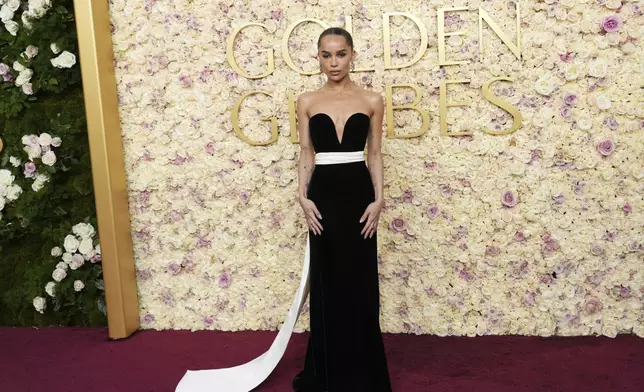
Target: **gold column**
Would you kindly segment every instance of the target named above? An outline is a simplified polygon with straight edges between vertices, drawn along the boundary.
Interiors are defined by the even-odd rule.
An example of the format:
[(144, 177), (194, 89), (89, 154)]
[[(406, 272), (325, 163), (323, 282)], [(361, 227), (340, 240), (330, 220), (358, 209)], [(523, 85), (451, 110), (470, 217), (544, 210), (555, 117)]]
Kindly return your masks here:
[(101, 246), (109, 332), (109, 337), (115, 339), (127, 337), (139, 328), (139, 308), (128, 205), (123, 148), (122, 144), (111, 36), (108, 0), (75, 0), (74, 5), (77, 27), (84, 96), (98, 224), (98, 230)]

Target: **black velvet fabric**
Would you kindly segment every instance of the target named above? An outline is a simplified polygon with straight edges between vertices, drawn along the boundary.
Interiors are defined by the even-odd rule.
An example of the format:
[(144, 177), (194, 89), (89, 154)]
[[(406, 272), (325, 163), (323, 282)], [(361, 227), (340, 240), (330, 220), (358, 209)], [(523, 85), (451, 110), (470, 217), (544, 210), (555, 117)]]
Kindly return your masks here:
[[(293, 382), (293, 389), (298, 392), (391, 392), (391, 387), (379, 321), (380, 310), (377, 256), (377, 235), (364, 239), (360, 232), (366, 222), (360, 223), (360, 218), (375, 196), (370, 173), (364, 161), (329, 165), (316, 165), (308, 189), (308, 196), (316, 205), (322, 216), (323, 233), (317, 236), (311, 231), (310, 276), (310, 337), (303, 371), (298, 374)], [(346, 122), (341, 143), (337, 136), (335, 126), (331, 118), (322, 112), (310, 117), (309, 126), (312, 142), (316, 152), (364, 151), (369, 130), (370, 117), (363, 113), (354, 113)]]

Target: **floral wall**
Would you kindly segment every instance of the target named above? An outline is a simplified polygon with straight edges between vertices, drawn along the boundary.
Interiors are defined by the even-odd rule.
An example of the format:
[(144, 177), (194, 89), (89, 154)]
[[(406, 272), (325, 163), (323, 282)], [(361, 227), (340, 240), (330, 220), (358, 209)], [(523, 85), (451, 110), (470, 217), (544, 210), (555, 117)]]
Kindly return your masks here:
[[(512, 1), (336, 1), (111, 1), (111, 14), (143, 329), (278, 329), (298, 287), (307, 230), (302, 213), (296, 201), (298, 145), (290, 140), (289, 91), (296, 95), (322, 86), (323, 75), (305, 76), (288, 67), (280, 48), (283, 35), (295, 21), (314, 17), (330, 25), (344, 26), (346, 14), (352, 16), (357, 68), (374, 68), (371, 72), (353, 72), (352, 79), (365, 88), (385, 94), (386, 85), (414, 83), (422, 93), (418, 107), (430, 114), (429, 131), (416, 138), (383, 137), (386, 206), (379, 225), (380, 281), (383, 331), (443, 335), (524, 334), (535, 335), (644, 334), (644, 211), (644, 101), (642, 93), (644, 18), (638, 1), (522, 1), (520, 10), (522, 59), (518, 59), (486, 23), (483, 27), (484, 56), (479, 58), (478, 7), (484, 8), (516, 44), (516, 4)], [(428, 30), (428, 46), (419, 62), (403, 69), (384, 68), (382, 16), (387, 12), (407, 12), (420, 19)], [(316, 40), (323, 27), (312, 23), (297, 26), (287, 43), (295, 66), (307, 71), (317, 70)], [(419, 51), (420, 29), (406, 17), (391, 17), (392, 64), (406, 63)], [(267, 70), (267, 47), (275, 50), (275, 71), (267, 77), (251, 80), (236, 74), (226, 59), (226, 41), (234, 28), (253, 21), (267, 26), (244, 29), (235, 42), (235, 57), (243, 70), (255, 76)], [(521, 112), (522, 127), (508, 136), (483, 133), (483, 126), (495, 131), (511, 128), (513, 116), (484, 98), (480, 87), (488, 80), (501, 75), (514, 80), (492, 83), (491, 91)], [(234, 133), (231, 112), (242, 95), (253, 90), (265, 90), (273, 96), (253, 95), (241, 104), (240, 126), (251, 140), (267, 141), (271, 134), (269, 116), (277, 119), (279, 138), (267, 146), (250, 146)], [(440, 135), (439, 89), (441, 81), (464, 79), (470, 83), (448, 84), (447, 102), (467, 101), (467, 106), (448, 108), (446, 120), (449, 132), (471, 131), (473, 135), (456, 137)], [(445, 13), (445, 32), (464, 31), (446, 38), (446, 59), (467, 63), (439, 67), (437, 9), (462, 6), (469, 10)], [(421, 116), (414, 110), (394, 111), (395, 136), (415, 133), (421, 127)], [(411, 88), (395, 88), (393, 104), (411, 103), (416, 95)], [(308, 328), (307, 307), (297, 326)]]

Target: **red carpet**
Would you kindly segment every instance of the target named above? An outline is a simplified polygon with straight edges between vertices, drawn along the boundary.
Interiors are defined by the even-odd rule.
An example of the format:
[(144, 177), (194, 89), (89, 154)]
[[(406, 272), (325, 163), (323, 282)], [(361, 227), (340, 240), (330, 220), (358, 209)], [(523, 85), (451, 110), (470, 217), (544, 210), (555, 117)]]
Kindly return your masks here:
[[(512, 391), (565, 392), (644, 392), (644, 339), (632, 336), (621, 335), (614, 339), (599, 337), (559, 337), (555, 338), (486, 336), (473, 338), (402, 335), (384, 335), (394, 392), (434, 391), (439, 392), (459, 391), (494, 392)], [(186, 370), (237, 365), (253, 358), (269, 347), (276, 332), (238, 332), (140, 331), (127, 340), (107, 341), (107, 329), (77, 328), (0, 328), (0, 392), (60, 392), (64, 391), (93, 392), (159, 392), (172, 391)], [(304, 358), (307, 334), (295, 334), (284, 358), (267, 381), (255, 391), (263, 392), (289, 392), (291, 379), (301, 366)]]

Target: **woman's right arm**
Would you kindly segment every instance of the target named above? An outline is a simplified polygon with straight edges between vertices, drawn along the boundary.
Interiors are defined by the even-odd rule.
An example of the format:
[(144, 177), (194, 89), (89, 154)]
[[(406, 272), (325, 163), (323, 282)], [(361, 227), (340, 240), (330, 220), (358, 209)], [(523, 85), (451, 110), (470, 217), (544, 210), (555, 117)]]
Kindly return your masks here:
[(301, 94), (298, 98), (296, 111), (297, 117), (300, 150), (299, 163), (298, 165), (299, 183), (297, 198), (301, 205), (306, 216), (309, 228), (317, 234), (321, 234), (322, 227), (319, 221), (322, 218), (314, 203), (307, 198), (308, 189), (315, 166), (315, 152), (310, 137), (309, 129), (308, 106), (311, 99), (309, 92)]

